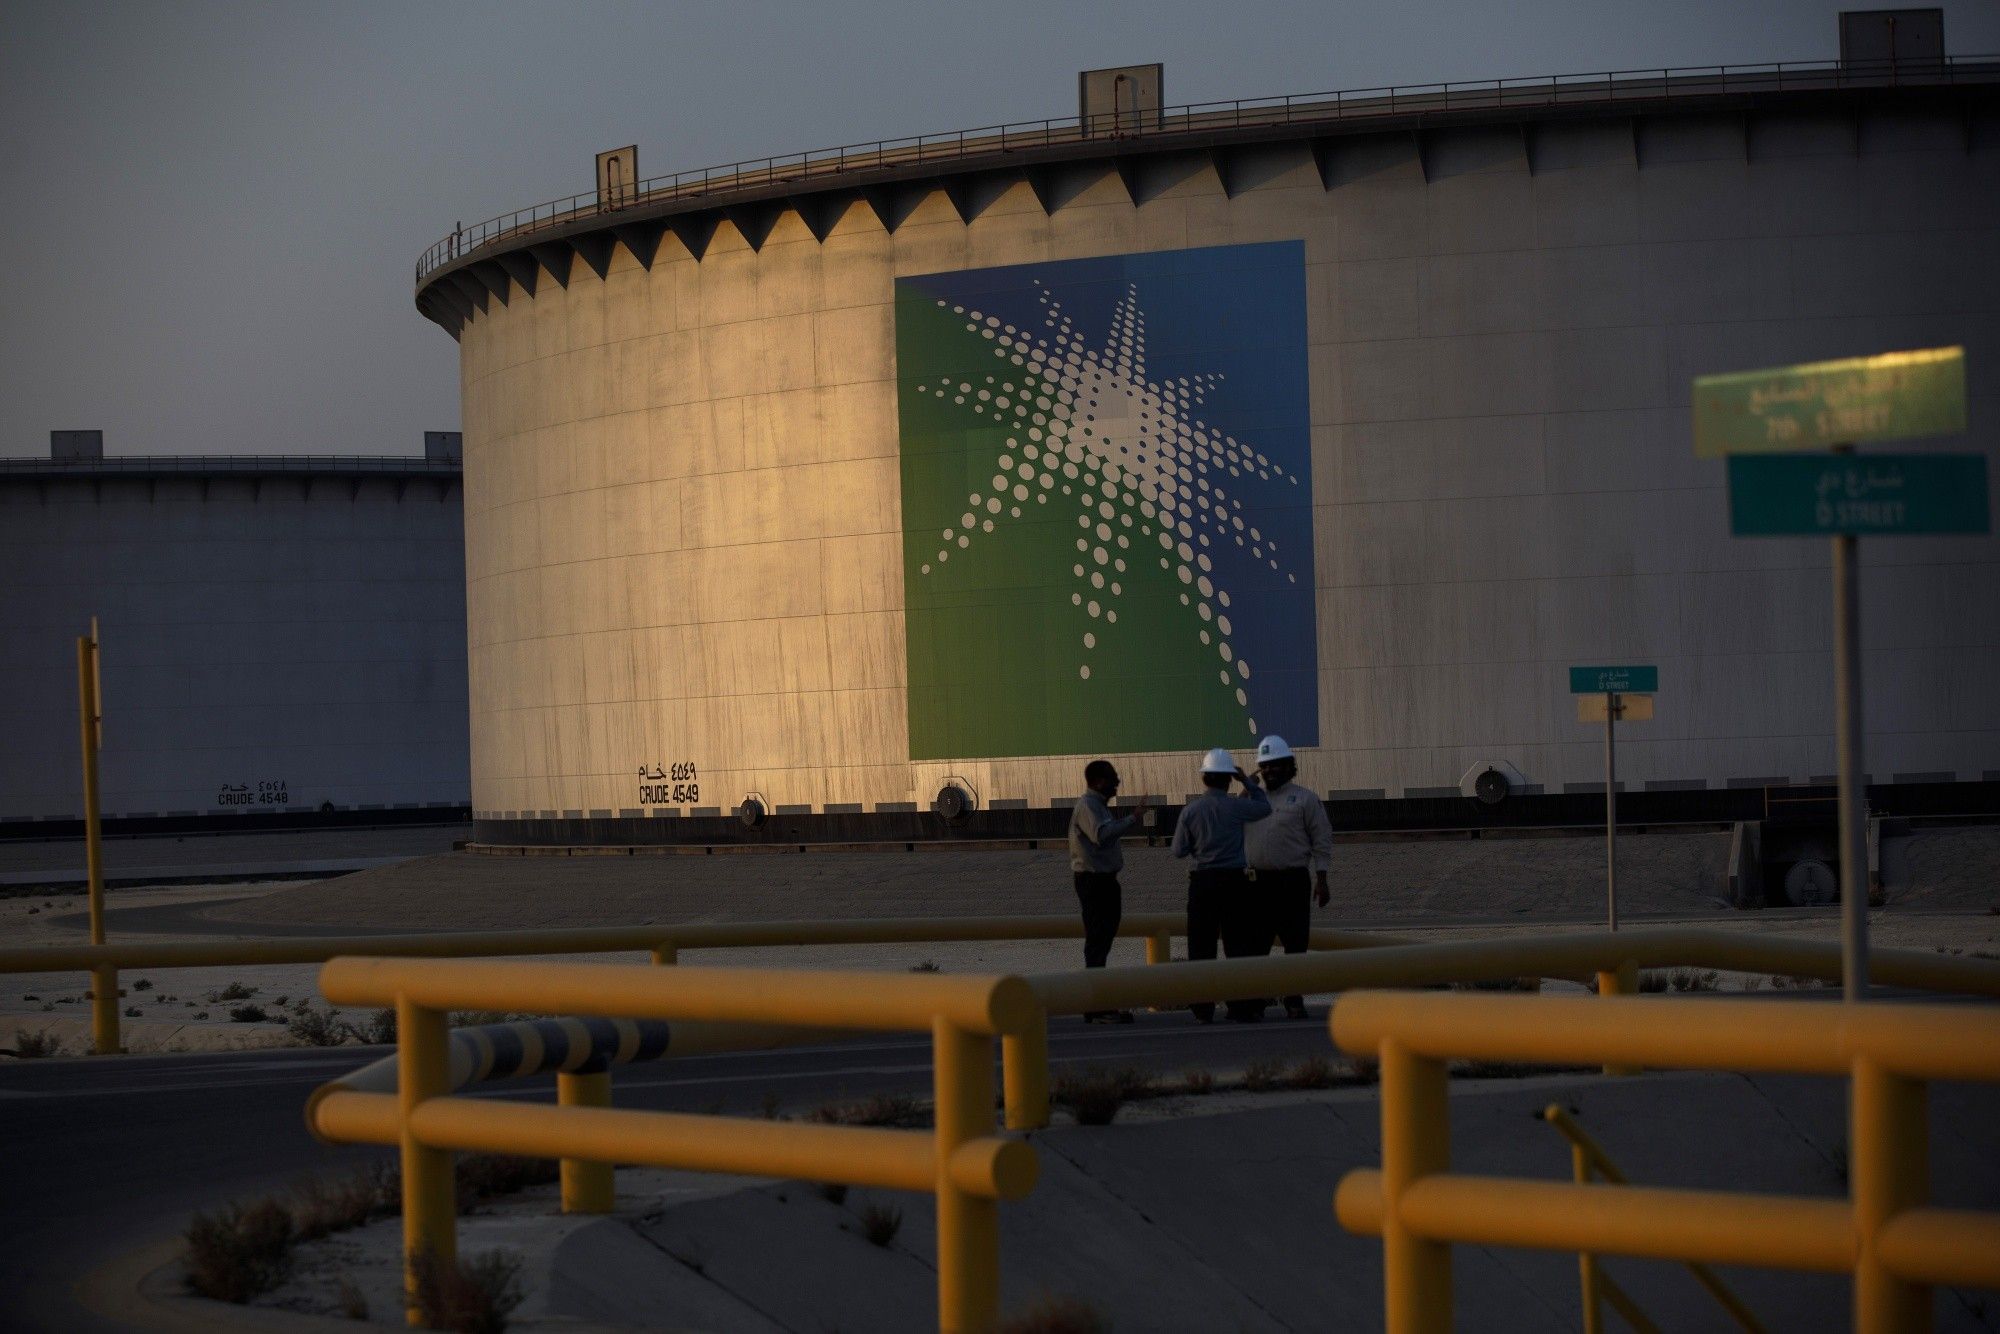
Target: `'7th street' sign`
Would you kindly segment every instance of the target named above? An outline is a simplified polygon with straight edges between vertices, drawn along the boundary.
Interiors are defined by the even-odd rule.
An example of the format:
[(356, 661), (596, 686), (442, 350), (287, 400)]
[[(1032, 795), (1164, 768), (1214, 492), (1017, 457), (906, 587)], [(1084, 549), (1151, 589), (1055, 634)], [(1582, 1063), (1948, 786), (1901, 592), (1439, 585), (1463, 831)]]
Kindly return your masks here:
[(1960, 433), (1966, 429), (1964, 360), (1961, 347), (1885, 353), (1881, 355), (1699, 377), (1693, 387), (1696, 454), (1700, 457), (1720, 457), (1728, 454), (1823, 449), (1842, 444)]

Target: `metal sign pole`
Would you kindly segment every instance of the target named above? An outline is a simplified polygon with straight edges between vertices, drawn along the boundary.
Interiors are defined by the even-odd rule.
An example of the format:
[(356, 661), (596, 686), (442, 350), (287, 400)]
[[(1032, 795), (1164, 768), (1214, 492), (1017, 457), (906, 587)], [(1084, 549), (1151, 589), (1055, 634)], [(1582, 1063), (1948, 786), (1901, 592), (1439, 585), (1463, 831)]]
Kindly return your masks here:
[(1837, 752), (1844, 999), (1850, 1002), (1865, 1000), (1868, 990), (1867, 856), (1866, 841), (1861, 666), (1859, 635), (1858, 538), (1844, 533), (1831, 538), (1834, 597), (1836, 745)]
[(1608, 691), (1605, 696), (1605, 784), (1608, 927), (1614, 932), (1618, 929), (1616, 883), (1616, 807), (1614, 721), (1619, 711), (1619, 696)]

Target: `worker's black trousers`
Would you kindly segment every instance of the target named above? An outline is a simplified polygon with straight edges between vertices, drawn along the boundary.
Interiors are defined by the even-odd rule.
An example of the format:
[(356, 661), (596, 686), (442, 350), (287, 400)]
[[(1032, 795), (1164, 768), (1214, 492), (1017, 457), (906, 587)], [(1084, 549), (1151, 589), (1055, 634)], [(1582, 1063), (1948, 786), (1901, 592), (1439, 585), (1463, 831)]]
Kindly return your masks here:
[(1084, 926), (1084, 954), (1086, 967), (1099, 968), (1105, 965), (1122, 918), (1122, 894), (1117, 872), (1074, 872), (1073, 877)]
[[(1211, 960), (1216, 957), (1218, 941), (1227, 958), (1269, 954), (1272, 935), (1264, 911), (1242, 868), (1225, 869), (1199, 869), (1190, 873), (1187, 907), (1189, 960)], [(1239, 999), (1227, 1002), (1233, 1019), (1261, 1013), (1269, 1000)], [(1215, 1004), (1204, 1002), (1190, 1006), (1197, 1017), (1205, 1021), (1213, 1017)]]
[[(1261, 869), (1256, 872), (1255, 886), (1270, 928), (1266, 935), (1264, 952), (1269, 953), (1269, 937), (1274, 934), (1286, 954), (1306, 953), (1308, 949), (1311, 920), (1311, 875), (1305, 867), (1281, 869)], [(1284, 1003), (1288, 1011), (1295, 1011), (1304, 1004), (1301, 995), (1284, 996)]]

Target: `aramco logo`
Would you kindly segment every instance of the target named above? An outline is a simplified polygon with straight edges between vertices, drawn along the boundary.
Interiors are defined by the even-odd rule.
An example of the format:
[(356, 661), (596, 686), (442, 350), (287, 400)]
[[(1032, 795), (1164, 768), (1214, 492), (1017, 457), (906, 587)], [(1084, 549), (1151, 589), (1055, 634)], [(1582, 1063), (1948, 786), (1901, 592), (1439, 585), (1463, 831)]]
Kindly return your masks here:
[(1278, 731), (1297, 744), (1318, 744), (1317, 674), (1303, 245), (1285, 241), (975, 270), (897, 280), (897, 329), (911, 758), (970, 758), (1198, 748)]

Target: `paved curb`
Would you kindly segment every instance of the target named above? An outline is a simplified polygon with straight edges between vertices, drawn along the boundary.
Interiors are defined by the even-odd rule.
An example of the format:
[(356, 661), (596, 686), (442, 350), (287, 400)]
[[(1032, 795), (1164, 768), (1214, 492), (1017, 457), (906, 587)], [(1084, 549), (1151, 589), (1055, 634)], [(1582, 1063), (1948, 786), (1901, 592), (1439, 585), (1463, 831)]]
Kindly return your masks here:
[(93, 1313), (124, 1328), (178, 1334), (203, 1334), (207, 1331), (242, 1331), (269, 1334), (275, 1331), (355, 1331), (357, 1322), (339, 1318), (220, 1302), (188, 1294), (181, 1284), (181, 1241), (177, 1237), (162, 1239), (91, 1270), (74, 1288), (78, 1303)]

